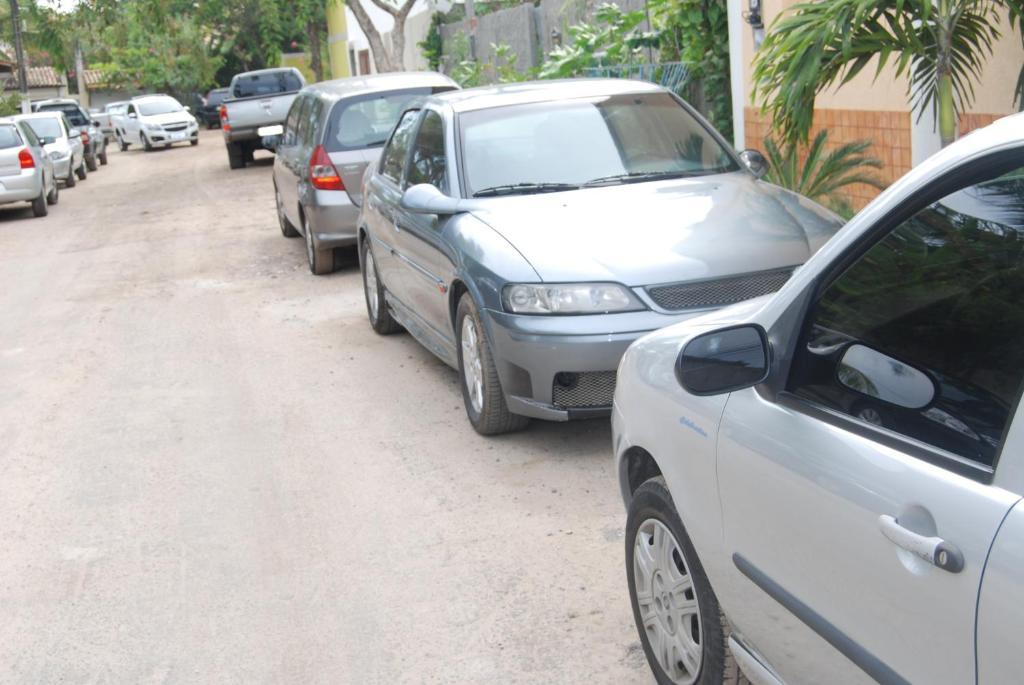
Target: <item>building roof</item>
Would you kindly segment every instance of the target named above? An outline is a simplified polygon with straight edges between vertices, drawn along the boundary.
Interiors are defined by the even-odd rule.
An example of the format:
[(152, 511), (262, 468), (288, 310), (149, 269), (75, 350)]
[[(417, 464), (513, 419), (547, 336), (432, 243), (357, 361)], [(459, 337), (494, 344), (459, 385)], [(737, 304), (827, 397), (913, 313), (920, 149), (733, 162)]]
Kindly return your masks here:
[[(48, 66), (40, 66), (27, 68), (28, 88), (43, 88), (64, 86), (65, 84), (60, 74), (55, 68)], [(3, 74), (3, 86), (5, 90), (19, 90), (18, 72), (16, 68), (13, 74)]]
[(100, 69), (85, 69), (83, 72), (84, 81), (87, 88), (92, 88), (103, 87), (107, 85), (106, 81), (107, 81), (106, 77)]

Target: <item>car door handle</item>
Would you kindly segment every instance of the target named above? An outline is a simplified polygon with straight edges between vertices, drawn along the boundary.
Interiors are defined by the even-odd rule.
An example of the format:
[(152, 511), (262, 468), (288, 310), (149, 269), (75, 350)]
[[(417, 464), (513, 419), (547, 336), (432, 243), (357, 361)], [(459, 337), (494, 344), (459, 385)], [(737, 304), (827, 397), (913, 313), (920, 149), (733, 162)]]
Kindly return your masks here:
[(957, 573), (963, 569), (964, 564), (963, 555), (957, 547), (938, 537), (920, 535), (900, 525), (897, 519), (891, 516), (882, 514), (878, 520), (879, 528), (882, 534), (895, 545), (939, 568), (951, 573)]

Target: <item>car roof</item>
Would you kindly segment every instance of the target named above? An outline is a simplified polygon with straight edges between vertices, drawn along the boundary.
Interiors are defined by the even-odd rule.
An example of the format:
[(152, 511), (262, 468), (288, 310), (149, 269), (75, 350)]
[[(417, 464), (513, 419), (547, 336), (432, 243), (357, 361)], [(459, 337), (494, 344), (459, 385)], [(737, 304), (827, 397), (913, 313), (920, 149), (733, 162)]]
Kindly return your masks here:
[(52, 111), (47, 111), (45, 112), (35, 112), (27, 114), (19, 114), (11, 116), (10, 119), (15, 120), (40, 119), (47, 118), (61, 118), (65, 116), (64, 112)]
[(419, 72), (397, 72), (357, 76), (320, 82), (306, 86), (302, 91), (315, 94), (326, 99), (338, 99), (376, 92), (383, 92), (421, 87), (442, 86), (458, 87), (456, 83), (448, 77), (437, 72), (421, 71)]
[(41, 106), (59, 104), (71, 104), (81, 106), (78, 101), (70, 98), (51, 98), (47, 99), (43, 99), (30, 102), (34, 106)]
[(668, 92), (663, 88), (648, 82), (625, 79), (595, 78), (570, 79), (536, 81), (485, 86), (433, 95), (429, 100), (443, 102), (457, 112), (462, 112), (502, 106), (587, 97), (595, 97), (634, 93)]
[(131, 100), (131, 102), (136, 102), (153, 99), (162, 98), (168, 98), (175, 99), (171, 96), (166, 94), (158, 93), (156, 94), (149, 94), (138, 96), (134, 96)]
[(301, 73), (296, 67), (274, 67), (272, 68), (267, 68), (237, 73), (232, 77), (232, 81), (238, 78), (243, 77), (286, 71)]

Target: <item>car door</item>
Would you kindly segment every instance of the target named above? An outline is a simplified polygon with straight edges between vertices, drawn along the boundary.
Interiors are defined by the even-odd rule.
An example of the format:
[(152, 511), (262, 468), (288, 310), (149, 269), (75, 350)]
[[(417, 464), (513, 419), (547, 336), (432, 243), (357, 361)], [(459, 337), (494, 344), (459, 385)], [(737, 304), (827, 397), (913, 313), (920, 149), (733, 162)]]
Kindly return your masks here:
[(139, 111), (134, 103), (130, 103), (128, 106), (124, 124), (125, 128), (126, 136), (128, 142), (141, 144), (141, 123), (139, 119), (140, 115)]
[[(442, 346), (454, 351), (454, 332), (450, 321), (447, 292), (453, 270), (453, 260), (442, 230), (445, 220), (436, 215), (410, 213), (399, 208), (394, 222), (395, 248), (398, 266), (405, 271), (401, 281), (407, 285), (406, 302), (411, 311), (437, 340)], [(445, 128), (444, 119), (437, 111), (426, 109), (421, 117), (411, 148), (403, 189), (419, 184), (430, 184), (449, 194)]]
[(293, 226), (300, 227), (298, 212), (298, 185), (301, 179), (298, 164), (301, 129), (305, 122), (304, 114), (308, 106), (308, 99), (302, 95), (294, 100), (287, 116), (280, 144), (275, 152), (274, 171), (286, 216)]
[(402, 194), (401, 186), (412, 136), (420, 113), (420, 109), (409, 109), (400, 117), (383, 150), (376, 170), (371, 176), (367, 184), (363, 214), (372, 242), (371, 246), (380, 277), (391, 296), (403, 304), (407, 302), (406, 284), (404, 283), (405, 269), (396, 265), (396, 240), (398, 232), (394, 223), (401, 218), (398, 211)]
[(309, 102), (302, 110), (296, 145), (294, 151), (294, 172), (298, 180), (296, 185), (297, 199), (297, 207), (308, 206), (314, 203), (313, 194), (316, 190), (311, 185), (309, 175), (312, 156), (321, 132), (321, 120), (323, 109), (323, 101), (312, 95), (308, 95)]
[(987, 554), (1003, 519), (1021, 497), (994, 480), (1013, 408), (1018, 402), (1024, 371), (1024, 191), (1024, 156), (1018, 152), (1008, 163), (1004, 155), (942, 176), (916, 203), (881, 222), (868, 239), (840, 259), (808, 305), (785, 391), (774, 400), (755, 387), (728, 398), (718, 437), (718, 473), (726, 549), (732, 561), (731, 573), (718, 590), (739, 638), (777, 670), (786, 682), (966, 683), (975, 681), (975, 624), (979, 588)]

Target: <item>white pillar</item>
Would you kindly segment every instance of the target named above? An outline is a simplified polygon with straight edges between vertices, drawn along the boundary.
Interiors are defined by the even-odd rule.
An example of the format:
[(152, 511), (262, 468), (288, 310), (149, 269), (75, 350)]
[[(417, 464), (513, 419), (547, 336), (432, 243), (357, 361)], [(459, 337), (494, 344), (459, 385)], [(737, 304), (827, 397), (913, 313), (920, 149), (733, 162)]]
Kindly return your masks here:
[(728, 20), (728, 35), (730, 59), (731, 88), (734, 142), (736, 149), (741, 150), (745, 148), (744, 108), (746, 104), (746, 97), (744, 86), (744, 70), (746, 66), (743, 54), (743, 31), (745, 23), (742, 16), (742, 0), (727, 0)]
[(912, 166), (916, 166), (923, 161), (941, 149), (941, 141), (933, 108), (928, 106), (921, 112), (920, 121), (918, 121), (919, 110), (914, 110), (907, 115), (911, 117), (911, 128)]

